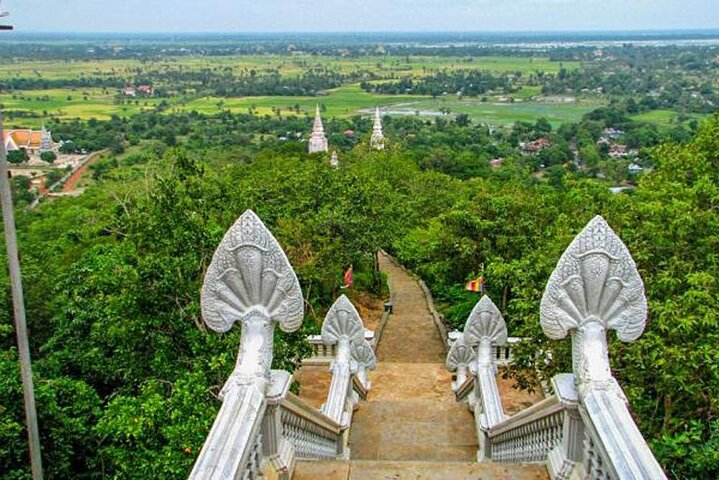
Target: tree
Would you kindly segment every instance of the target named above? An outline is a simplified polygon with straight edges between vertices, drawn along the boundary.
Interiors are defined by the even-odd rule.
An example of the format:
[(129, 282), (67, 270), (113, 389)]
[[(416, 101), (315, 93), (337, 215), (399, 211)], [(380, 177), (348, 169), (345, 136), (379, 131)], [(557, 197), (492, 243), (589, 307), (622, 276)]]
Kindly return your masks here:
[(53, 164), (56, 159), (57, 159), (57, 155), (53, 152), (51, 151), (47, 151), (42, 153), (41, 152), (40, 158), (44, 161), (48, 163)]
[(6, 156), (9, 163), (16, 164), (27, 162), (29, 158), (27, 151), (23, 148), (16, 150), (8, 151)]

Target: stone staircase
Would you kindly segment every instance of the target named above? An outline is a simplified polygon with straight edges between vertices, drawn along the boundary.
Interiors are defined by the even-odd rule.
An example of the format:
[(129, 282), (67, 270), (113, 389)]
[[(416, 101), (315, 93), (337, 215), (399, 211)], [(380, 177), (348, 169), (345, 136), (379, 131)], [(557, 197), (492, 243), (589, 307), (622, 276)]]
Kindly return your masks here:
[(380, 255), (380, 268), (387, 274), (394, 301), (393, 310), (377, 348), (378, 367), (368, 375), (372, 386), (366, 402), (362, 402), (354, 414), (349, 439), (350, 461), (321, 462), (309, 461), (298, 462), (293, 478), (300, 479), (548, 479), (544, 465), (504, 465), (476, 462), (478, 443), (474, 418), (466, 404), (458, 404), (450, 387), (452, 378), (445, 366), (446, 348), (434, 323), (424, 295), (416, 280), (385, 256)]
[[(427, 289), (387, 256), (380, 256), (380, 266), (388, 275), (395, 313), (386, 312), (375, 332), (368, 332), (356, 307), (342, 294), (326, 313), (320, 337), (308, 339), (313, 346), (312, 362), (295, 374), (270, 368), (275, 325), (285, 332), (297, 331), (304, 316), (304, 300), (298, 280), (278, 242), (255, 214), (248, 210), (234, 223), (221, 242), (206, 273), (201, 302), (203, 320), (213, 331), (226, 332), (237, 322), (242, 326), (238, 362), (221, 390), (222, 405), (188, 479), (192, 480), (389, 479), (534, 479), (661, 480), (667, 478), (634, 421), (623, 390), (611, 373), (607, 334), (614, 329), (620, 341), (634, 342), (643, 332), (648, 314), (643, 282), (627, 248), (601, 217), (594, 217), (568, 247), (548, 281), (540, 306), (539, 319), (544, 334), (555, 341), (571, 336), (574, 372), (555, 375), (551, 380), (551, 394), (542, 399), (522, 398), (497, 379), (497, 359), (511, 358), (510, 341), (503, 315), (487, 295), (474, 306), (461, 332), (446, 333)], [(295, 380), (300, 383), (300, 397), (289, 390)]]

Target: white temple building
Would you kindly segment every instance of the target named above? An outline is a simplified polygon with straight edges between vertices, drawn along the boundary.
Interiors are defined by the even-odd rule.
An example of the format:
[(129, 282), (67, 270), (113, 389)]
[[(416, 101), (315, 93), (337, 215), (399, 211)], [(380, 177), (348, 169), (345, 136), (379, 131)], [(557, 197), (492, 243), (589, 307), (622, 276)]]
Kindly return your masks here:
[(49, 151), (53, 151), (55, 146), (52, 140), (51, 132), (46, 129), (44, 125), (40, 131), (30, 130), (11, 130), (3, 132), (3, 141), (7, 152), (23, 149), (27, 150), (29, 155), (38, 155)]
[(370, 141), (370, 145), (372, 149), (379, 150), (384, 150), (384, 135), (383, 137), (381, 118), (379, 108), (378, 106), (376, 109), (373, 130), (372, 135)]
[(317, 105), (313, 128), (309, 141), (309, 154), (313, 153), (328, 152), (328, 142), (325, 136), (324, 130), (321, 118), (319, 105)]

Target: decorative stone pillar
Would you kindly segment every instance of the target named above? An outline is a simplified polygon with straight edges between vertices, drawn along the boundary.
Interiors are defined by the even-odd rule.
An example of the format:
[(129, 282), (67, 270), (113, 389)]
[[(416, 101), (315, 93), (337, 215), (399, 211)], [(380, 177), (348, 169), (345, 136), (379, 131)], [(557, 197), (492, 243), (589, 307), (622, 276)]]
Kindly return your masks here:
[[(552, 339), (563, 339), (571, 332), (573, 367), (580, 413), (585, 429), (585, 445), (590, 445), (582, 460), (588, 470), (582, 475), (593, 478), (591, 460), (585, 456), (602, 457), (604, 467), (611, 478), (625, 479), (659, 479), (666, 478), (629, 413), (626, 398), (611, 372), (608, 354), (607, 330), (615, 330), (619, 339), (626, 342), (635, 341), (642, 333), (646, 325), (647, 307), (643, 284), (633, 260), (627, 248), (602, 217), (598, 216), (591, 221), (569, 246), (560, 259), (548, 282), (540, 305), (540, 320), (544, 333)], [(569, 460), (576, 460), (576, 445), (572, 437), (564, 455)]]
[(456, 392), (467, 380), (469, 369), (476, 370), (476, 355), (473, 349), (465, 344), (464, 337), (460, 336), (452, 344), (446, 360), (446, 368), (451, 372), (456, 372), (456, 379), (452, 384), (452, 390)]
[(250, 460), (261, 456), (262, 451), (257, 451), (260, 429), (268, 402), (265, 397), (270, 384), (274, 327), (277, 322), (283, 331), (290, 332), (300, 327), (304, 313), (304, 304), (298, 280), (279, 244), (256, 215), (248, 209), (226, 233), (214, 255), (206, 274), (201, 294), (202, 317), (213, 331), (226, 332), (238, 321), (242, 326), (239, 353), (235, 368), (220, 394), (223, 404), (189, 478), (195, 480), (238, 478), (246, 469)]
[(357, 367), (352, 370), (356, 370), (358, 378), (366, 390), (371, 389), (371, 384), (368, 378), (368, 370), (372, 370), (376, 368), (376, 357), (373, 349), (370, 343), (365, 339), (360, 342), (352, 342), (351, 347), (351, 356), (352, 360)]
[(326, 403), (322, 407), (321, 411), (341, 425), (349, 424), (349, 419), (344, 415), (347, 410), (347, 400), (351, 398), (351, 344), (364, 342), (364, 328), (360, 317), (355, 308), (346, 296), (342, 294), (332, 306), (325, 317), (322, 327), (322, 340), (327, 345), (337, 345), (337, 354), (331, 365), (332, 379)]
[(489, 446), (486, 432), (493, 426), (504, 421), (506, 417), (501, 402), (496, 381), (496, 367), (493, 356), (493, 345), (504, 345), (507, 341), (507, 330), (506, 325), (499, 310), (486, 294), (474, 307), (465, 325), (463, 337), (464, 344), (472, 348), (477, 348), (476, 363), (476, 379), (477, 405), (482, 408), (475, 407), (475, 419), (477, 423), (480, 446), (478, 454), (478, 462), (483, 460), (489, 456)]

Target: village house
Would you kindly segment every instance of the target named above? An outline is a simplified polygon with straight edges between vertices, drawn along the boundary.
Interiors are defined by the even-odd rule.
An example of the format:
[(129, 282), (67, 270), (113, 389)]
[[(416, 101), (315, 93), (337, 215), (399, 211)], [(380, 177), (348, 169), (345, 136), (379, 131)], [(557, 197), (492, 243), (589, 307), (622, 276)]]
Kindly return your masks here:
[(544, 138), (540, 138), (536, 140), (531, 142), (524, 142), (519, 144), (520, 148), (523, 153), (535, 154), (545, 148), (551, 147), (551, 143), (548, 139)]

